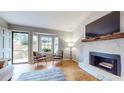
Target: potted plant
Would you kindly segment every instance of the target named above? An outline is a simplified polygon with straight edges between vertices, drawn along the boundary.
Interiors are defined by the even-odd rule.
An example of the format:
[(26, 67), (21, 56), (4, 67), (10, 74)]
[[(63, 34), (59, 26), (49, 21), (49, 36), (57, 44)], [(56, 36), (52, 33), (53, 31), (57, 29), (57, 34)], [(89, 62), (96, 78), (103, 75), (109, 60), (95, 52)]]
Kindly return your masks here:
[(47, 48), (43, 48), (42, 50), (46, 53), (51, 52), (51, 49)]

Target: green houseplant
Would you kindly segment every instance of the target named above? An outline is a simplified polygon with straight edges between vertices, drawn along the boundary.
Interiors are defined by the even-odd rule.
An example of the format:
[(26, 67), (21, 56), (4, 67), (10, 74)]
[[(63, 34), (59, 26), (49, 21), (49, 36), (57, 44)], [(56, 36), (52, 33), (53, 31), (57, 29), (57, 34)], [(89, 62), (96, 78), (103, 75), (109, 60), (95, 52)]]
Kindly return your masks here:
[(45, 52), (50, 52), (52, 50), (48, 48), (46, 48), (41, 49)]

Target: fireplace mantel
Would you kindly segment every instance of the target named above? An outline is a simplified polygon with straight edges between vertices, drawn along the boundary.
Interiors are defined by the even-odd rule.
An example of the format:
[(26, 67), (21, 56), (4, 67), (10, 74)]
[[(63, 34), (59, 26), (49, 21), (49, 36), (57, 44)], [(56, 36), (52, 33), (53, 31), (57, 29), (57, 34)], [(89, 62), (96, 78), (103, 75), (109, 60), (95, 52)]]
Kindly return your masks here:
[(96, 38), (83, 39), (80, 41), (85, 42), (90, 42), (97, 41), (108, 40), (117, 39), (124, 38), (124, 32), (119, 33), (121, 32), (119, 32), (117, 33), (111, 34), (103, 36), (95, 37)]

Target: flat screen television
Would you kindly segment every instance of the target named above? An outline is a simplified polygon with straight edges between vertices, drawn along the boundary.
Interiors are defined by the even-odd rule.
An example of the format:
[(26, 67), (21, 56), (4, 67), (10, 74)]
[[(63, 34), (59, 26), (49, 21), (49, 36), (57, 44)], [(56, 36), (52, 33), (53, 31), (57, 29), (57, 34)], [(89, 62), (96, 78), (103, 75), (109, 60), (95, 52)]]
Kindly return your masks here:
[(86, 38), (92, 38), (105, 35), (110, 34), (117, 33), (115, 32), (120, 32), (120, 12), (119, 11), (115, 11), (113, 12), (112, 12), (102, 17), (91, 23), (87, 25), (86, 26)]

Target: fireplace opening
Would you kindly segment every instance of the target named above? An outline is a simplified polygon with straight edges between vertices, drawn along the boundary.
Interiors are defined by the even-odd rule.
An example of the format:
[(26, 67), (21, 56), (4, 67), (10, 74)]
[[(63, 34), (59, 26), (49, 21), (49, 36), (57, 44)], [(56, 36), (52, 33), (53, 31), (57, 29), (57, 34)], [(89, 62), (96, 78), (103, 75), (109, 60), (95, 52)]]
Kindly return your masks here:
[(110, 54), (102, 53), (94, 52), (90, 52), (90, 65), (92, 65), (106, 71), (115, 75), (120, 76), (121, 74), (121, 68), (120, 55)]

